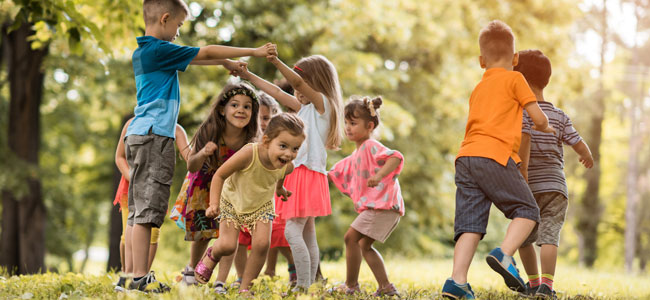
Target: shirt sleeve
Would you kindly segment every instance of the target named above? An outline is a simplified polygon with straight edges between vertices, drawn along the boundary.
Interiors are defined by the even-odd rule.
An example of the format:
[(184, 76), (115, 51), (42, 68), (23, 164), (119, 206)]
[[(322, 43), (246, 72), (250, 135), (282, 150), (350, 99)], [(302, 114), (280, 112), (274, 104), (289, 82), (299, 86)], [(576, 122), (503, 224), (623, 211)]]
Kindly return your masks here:
[(564, 127), (563, 133), (561, 138), (563, 142), (567, 145), (571, 146), (575, 145), (581, 141), (582, 141), (582, 138), (573, 126), (572, 122), (569, 117), (565, 115), (565, 121), (563, 125)]
[(350, 186), (352, 185), (353, 170), (352, 169), (352, 161), (351, 156), (349, 156), (336, 163), (328, 173), (329, 178), (341, 192), (351, 198), (350, 190)]
[(514, 77), (513, 88), (514, 96), (516, 100), (520, 103), (521, 107), (523, 107), (527, 104), (531, 102), (536, 101), (536, 97), (530, 88), (527, 82), (522, 74), (516, 71), (516, 76)]
[[(372, 155), (376, 163), (379, 168), (383, 167), (389, 158), (395, 157), (401, 160), (397, 168), (392, 172), (385, 177), (393, 177), (396, 175), (400, 174), (403, 168), (404, 162), (404, 157), (400, 152), (396, 150), (392, 150), (377, 142), (374, 142), (368, 149)], [(376, 174), (377, 171), (373, 172)]]
[(172, 70), (184, 71), (200, 50), (198, 47), (181, 46), (165, 41), (156, 48), (156, 55), (158, 67), (157, 70), (168, 71), (174, 71)]
[(532, 120), (525, 109), (524, 109), (523, 113), (522, 124), (522, 133), (525, 133), (529, 135), (532, 135), (532, 129), (534, 124), (533, 124)]

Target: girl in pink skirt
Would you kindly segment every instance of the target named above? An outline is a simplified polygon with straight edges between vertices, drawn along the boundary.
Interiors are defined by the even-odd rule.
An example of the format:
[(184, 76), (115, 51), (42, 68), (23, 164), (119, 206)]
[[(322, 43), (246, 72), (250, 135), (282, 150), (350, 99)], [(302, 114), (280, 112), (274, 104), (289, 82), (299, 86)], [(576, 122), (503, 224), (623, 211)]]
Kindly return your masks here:
[(379, 97), (374, 99), (352, 100), (345, 107), (345, 132), (347, 137), (357, 145), (357, 149), (349, 156), (338, 162), (329, 172), (329, 177), (335, 184), (338, 189), (353, 200), (355, 209), (359, 214), (345, 234), (347, 275), (345, 285), (338, 288), (348, 294), (354, 294), (360, 290), (358, 280), (361, 258), (365, 258), (377, 281), (379, 286), (374, 296), (389, 296), (398, 295), (397, 289), (389, 281), (382, 257), (371, 245), (376, 241), (385, 242), (398, 223), (405, 210), (399, 183), (397, 178), (403, 167), (404, 158), (400, 152), (389, 149), (370, 136), (379, 123), (378, 110), (381, 105), (382, 101)]
[(314, 55), (300, 59), (292, 69), (288, 67), (275, 56), (266, 57), (282, 74), (294, 89), (295, 96), (284, 92), (277, 86), (249, 72), (245, 69), (240, 72), (241, 77), (250, 81), (257, 87), (297, 114), (305, 124), (307, 135), (294, 162), (296, 169), (284, 180), (284, 186), (293, 193), (286, 202), (280, 201), (276, 210), (280, 218), (286, 220), (285, 235), (290, 246), (296, 268), (298, 289), (307, 289), (315, 280), (320, 258), (316, 238), (314, 221), (315, 217), (331, 215), (331, 207), (326, 167), (327, 154), (326, 149), (338, 149), (342, 138), (341, 114), (342, 106), (340, 86), (336, 69), (328, 59), (321, 55)]

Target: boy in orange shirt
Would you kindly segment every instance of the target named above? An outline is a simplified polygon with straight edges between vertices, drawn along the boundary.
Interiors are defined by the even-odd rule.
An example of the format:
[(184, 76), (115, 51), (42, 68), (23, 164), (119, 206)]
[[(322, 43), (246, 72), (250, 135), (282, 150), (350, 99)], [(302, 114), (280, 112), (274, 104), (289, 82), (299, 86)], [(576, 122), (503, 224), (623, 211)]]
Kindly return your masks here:
[(502, 276), (510, 290), (525, 291), (525, 284), (519, 274), (512, 256), (536, 226), (540, 218), (539, 209), (532, 194), (518, 168), (519, 159), (518, 153), (521, 137), (523, 108), (527, 110), (538, 131), (553, 132), (553, 128), (548, 126), (548, 119), (536, 102), (536, 98), (521, 73), (512, 71), (518, 62), (518, 55), (515, 50), (514, 36), (509, 26), (500, 21), (492, 21), (479, 33), (480, 65), (487, 71), (470, 96), (469, 113), (465, 136), (455, 162), (456, 174), (455, 244), (452, 276), (443, 284), (442, 295), (447, 298), (458, 299), (476, 299), (467, 280), (468, 269), (479, 242), (485, 234), (491, 205), (495, 204), (511, 221), (501, 246), (492, 250), (486, 259), (490, 267)]

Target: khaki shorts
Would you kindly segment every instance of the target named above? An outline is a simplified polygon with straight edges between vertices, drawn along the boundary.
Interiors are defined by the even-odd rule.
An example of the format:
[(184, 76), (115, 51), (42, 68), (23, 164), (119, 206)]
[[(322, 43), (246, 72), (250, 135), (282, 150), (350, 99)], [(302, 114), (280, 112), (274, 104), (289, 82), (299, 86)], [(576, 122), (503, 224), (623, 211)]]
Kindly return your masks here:
[(547, 192), (545, 193), (533, 194), (539, 207), (541, 219), (536, 232), (535, 230), (521, 246), (526, 246), (532, 244), (534, 241), (539, 246), (547, 244), (559, 246), (560, 234), (562, 228), (565, 221), (566, 213), (568, 209), (568, 200), (562, 193), (556, 192)]
[[(121, 241), (124, 242), (125, 240), (125, 233), (127, 224), (128, 212), (129, 212), (127, 203), (123, 206), (121, 202), (120, 204), (122, 219), (122, 230)], [(155, 245), (153, 244), (158, 244), (159, 240), (160, 232), (160, 228), (152, 228), (151, 233), (151, 235), (150, 244)]]
[(384, 243), (396, 227), (399, 222), (400, 216), (398, 212), (390, 210), (379, 210), (367, 209), (360, 213), (350, 226), (352, 228), (364, 235), (382, 243)]
[(125, 138), (126, 156), (130, 169), (131, 179), (129, 183), (128, 202), (129, 213), (127, 223), (131, 226), (135, 224), (150, 224), (158, 229), (162, 224), (167, 210), (175, 163), (174, 139), (167, 137), (151, 134), (145, 135), (130, 135)]

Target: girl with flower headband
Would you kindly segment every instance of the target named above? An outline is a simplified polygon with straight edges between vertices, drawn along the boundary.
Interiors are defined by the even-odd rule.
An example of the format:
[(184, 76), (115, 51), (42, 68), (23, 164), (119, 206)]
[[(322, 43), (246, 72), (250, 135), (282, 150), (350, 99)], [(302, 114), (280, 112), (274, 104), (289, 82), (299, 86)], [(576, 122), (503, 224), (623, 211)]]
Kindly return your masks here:
[[(209, 114), (199, 127), (191, 142), (193, 146), (187, 162), (188, 173), (178, 196), (170, 217), (180, 228), (185, 230), (185, 241), (191, 241), (190, 263), (184, 268), (182, 281), (187, 284), (196, 284), (194, 269), (202, 255), (205, 251), (210, 240), (219, 237), (219, 227), (217, 221), (206, 216), (206, 211), (210, 203), (210, 183), (217, 169), (227, 161), (234, 153), (245, 145), (257, 139), (259, 131), (258, 126), (258, 118), (259, 104), (257, 95), (253, 87), (244, 82), (228, 83), (218, 96)], [(232, 262), (231, 256), (228, 261), (224, 260), (220, 269), (214, 289), (219, 293), (225, 293), (224, 284)]]
[(348, 139), (356, 143), (357, 148), (352, 154), (335, 164), (328, 174), (330, 179), (342, 193), (352, 198), (355, 209), (359, 214), (345, 234), (347, 276), (345, 284), (335, 289), (350, 295), (360, 291), (358, 280), (361, 258), (365, 258), (379, 285), (374, 296), (391, 296), (399, 294), (394, 285), (390, 283), (381, 255), (372, 245), (376, 240), (384, 243), (397, 225), (405, 210), (404, 204), (399, 183), (397, 178), (403, 167), (404, 159), (400, 152), (389, 149), (376, 140), (370, 137), (375, 128), (379, 125), (379, 115), (378, 110), (382, 103), (381, 97), (371, 100), (367, 98), (351, 100), (345, 107), (345, 132)]
[(292, 70), (274, 55), (266, 57), (281, 73), (293, 88), (295, 96), (284, 92), (277, 86), (251, 73), (245, 68), (234, 72), (268, 94), (290, 110), (297, 111), (297, 115), (305, 122), (307, 137), (294, 162), (296, 169), (284, 182), (286, 188), (293, 192), (286, 202), (278, 203), (277, 211), (279, 218), (286, 219), (285, 235), (291, 249), (297, 273), (297, 289), (307, 289), (315, 280), (320, 259), (314, 223), (315, 217), (331, 215), (331, 206), (326, 167), (327, 154), (326, 149), (338, 149), (342, 137), (341, 114), (342, 104), (340, 86), (336, 69), (328, 59), (321, 55), (314, 55), (300, 59)]

